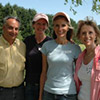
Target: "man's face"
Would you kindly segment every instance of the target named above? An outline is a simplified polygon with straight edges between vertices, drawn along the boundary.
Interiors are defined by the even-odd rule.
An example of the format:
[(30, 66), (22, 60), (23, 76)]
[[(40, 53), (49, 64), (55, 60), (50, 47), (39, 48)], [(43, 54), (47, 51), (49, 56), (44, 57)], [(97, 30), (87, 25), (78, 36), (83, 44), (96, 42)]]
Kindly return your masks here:
[(12, 19), (8, 19), (4, 25), (3, 28), (3, 35), (6, 40), (11, 44), (13, 43), (18, 34), (19, 30), (19, 22), (14, 19), (10, 18)]

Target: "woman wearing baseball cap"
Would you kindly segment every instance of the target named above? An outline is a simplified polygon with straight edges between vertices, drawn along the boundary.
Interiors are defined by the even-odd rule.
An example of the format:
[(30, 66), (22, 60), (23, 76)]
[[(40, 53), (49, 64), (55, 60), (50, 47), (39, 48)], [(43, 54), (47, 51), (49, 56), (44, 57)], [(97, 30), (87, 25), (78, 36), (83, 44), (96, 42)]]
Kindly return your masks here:
[(81, 51), (79, 46), (74, 43), (70, 42), (68, 39), (67, 35), (73, 33), (73, 27), (71, 26), (71, 22), (69, 17), (67, 13), (63, 12), (59, 12), (55, 14), (53, 18), (53, 27), (54, 31), (53, 36), (54, 39), (43, 44), (42, 48), (41, 49), (43, 59), (43, 63), (41, 76), (40, 81), (40, 93), (39, 100), (77, 100), (76, 89), (74, 80), (73, 76), (74, 72), (74, 67), (75, 63), (74, 62), (77, 58), (79, 54)]
[(25, 92), (25, 100), (38, 100), (39, 92), (39, 87), (40, 77), (42, 66), (42, 56), (40, 51), (41, 47), (44, 43), (45, 42), (51, 39), (51, 38), (45, 35), (45, 32), (48, 27), (49, 21), (48, 16), (42, 13), (39, 13), (35, 15), (32, 21), (32, 26), (34, 30), (34, 35), (28, 36), (24, 41), (26, 45), (26, 62), (25, 66), (26, 70), (26, 74), (25, 79), (26, 83)]

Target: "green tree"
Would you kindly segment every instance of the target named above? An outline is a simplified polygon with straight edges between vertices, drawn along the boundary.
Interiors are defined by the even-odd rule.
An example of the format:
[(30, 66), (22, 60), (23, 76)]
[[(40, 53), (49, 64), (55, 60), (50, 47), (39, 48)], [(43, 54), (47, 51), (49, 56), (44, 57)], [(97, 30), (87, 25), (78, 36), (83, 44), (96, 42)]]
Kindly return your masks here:
[[(32, 34), (34, 34), (34, 29), (32, 27), (32, 20), (35, 14), (37, 13), (35, 9), (26, 9), (22, 7), (20, 7), (16, 5), (11, 6), (9, 3), (4, 6), (0, 3), (0, 35), (2, 32), (3, 18), (7, 16), (13, 15), (11, 16), (16, 16), (20, 19), (21, 23), (20, 29), (19, 33), (18, 38), (22, 40), (28, 36)], [(49, 18), (49, 27), (47, 31), (46, 30), (46, 35), (51, 36), (52, 36), (53, 30), (53, 26), (52, 19), (53, 15), (51, 14), (47, 14)], [(71, 18), (71, 23), (74, 28), (75, 36), (74, 34), (73, 40), (77, 43), (79, 44), (81, 42), (76, 38), (75, 34), (76, 36), (77, 28), (77, 23), (72, 19)], [(82, 5), (82, 2), (79, 2), (80, 5)], [(71, 0), (74, 1), (71, 3), (74, 3), (75, 0)], [(97, 26), (100, 28), (100, 25)], [(67, 0), (66, 0), (67, 2), (69, 1)], [(80, 0), (79, 0), (77, 1), (82, 1)], [(78, 2), (77, 3), (78, 5)]]
[(16, 10), (13, 9), (12, 14), (10, 15), (18, 17), (17, 14)]
[(13, 11), (13, 7), (9, 4), (11, 3), (7, 3), (3, 8), (2, 10), (3, 18), (7, 16), (11, 16), (11, 15)]
[[(71, 2), (72, 6), (71, 4), (70, 9), (75, 15), (77, 12), (78, 11), (75, 11), (74, 7), (77, 7), (81, 5), (86, 1), (84, 0), (65, 0), (65, 4), (64, 2), (65, 5), (69, 3), (68, 2), (72, 1)], [(94, 12), (100, 13), (100, 0), (91, 0), (92, 4), (92, 6), (91, 10)]]

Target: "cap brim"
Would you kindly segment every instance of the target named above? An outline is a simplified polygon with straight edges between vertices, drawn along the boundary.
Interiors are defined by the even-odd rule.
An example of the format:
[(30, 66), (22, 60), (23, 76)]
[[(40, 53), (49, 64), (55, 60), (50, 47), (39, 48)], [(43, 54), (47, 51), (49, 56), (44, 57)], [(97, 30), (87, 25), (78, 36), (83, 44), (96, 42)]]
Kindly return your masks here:
[(70, 19), (67, 13), (63, 12), (59, 12), (57, 13), (53, 16), (53, 20), (58, 16), (62, 16), (66, 17), (66, 18), (68, 21), (70, 25)]

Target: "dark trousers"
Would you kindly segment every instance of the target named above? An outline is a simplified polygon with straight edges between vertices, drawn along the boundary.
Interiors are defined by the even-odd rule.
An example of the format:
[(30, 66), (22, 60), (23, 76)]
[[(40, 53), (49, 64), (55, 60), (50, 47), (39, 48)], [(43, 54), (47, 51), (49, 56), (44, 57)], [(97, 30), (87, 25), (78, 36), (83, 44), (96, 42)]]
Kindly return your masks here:
[(25, 90), (25, 100), (38, 100), (39, 96), (39, 84), (34, 84), (26, 83)]
[(41, 100), (77, 100), (77, 95), (75, 94), (68, 95), (66, 94), (61, 95), (55, 94), (50, 93), (46, 91), (44, 91), (43, 94), (43, 99)]
[(0, 87), (0, 100), (25, 100), (24, 97), (24, 84), (21, 84), (21, 85), (17, 87), (7, 88)]

